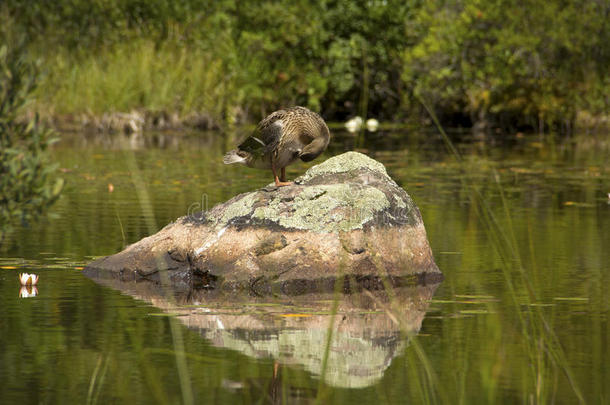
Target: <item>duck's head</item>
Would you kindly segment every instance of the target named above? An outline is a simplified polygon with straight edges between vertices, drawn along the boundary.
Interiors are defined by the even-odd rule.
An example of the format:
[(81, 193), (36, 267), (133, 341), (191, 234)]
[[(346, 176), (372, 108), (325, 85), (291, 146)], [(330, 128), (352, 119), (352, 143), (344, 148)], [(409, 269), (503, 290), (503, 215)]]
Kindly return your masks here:
[(307, 162), (311, 161), (317, 157), (324, 152), (328, 145), (330, 140), (330, 134), (328, 129), (325, 124), (321, 130), (321, 134), (315, 138), (308, 144), (305, 146), (299, 154), (299, 157), (302, 161)]

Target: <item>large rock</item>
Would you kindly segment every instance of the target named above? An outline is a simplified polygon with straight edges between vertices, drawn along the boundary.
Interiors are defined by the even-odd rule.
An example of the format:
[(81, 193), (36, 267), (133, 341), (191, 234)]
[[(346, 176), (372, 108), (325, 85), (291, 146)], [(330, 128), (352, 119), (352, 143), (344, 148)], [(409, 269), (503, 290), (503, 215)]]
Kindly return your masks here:
[(278, 188), (270, 187), (239, 195), (207, 212), (182, 217), (155, 234), (127, 247), (124, 251), (92, 262), (84, 272), (94, 277), (111, 277), (127, 281), (145, 279), (157, 282), (167, 280), (177, 289), (198, 286), (251, 289), (259, 294), (280, 290), (285, 293), (302, 293), (306, 291), (333, 288), (334, 281), (339, 277), (345, 290), (356, 284), (382, 283), (386, 277), (401, 279), (405, 277), (414, 281), (437, 281), (443, 278), (434, 261), (419, 210), (409, 195), (390, 178), (382, 164), (360, 153), (349, 152), (332, 158), (310, 169), (291, 186)]

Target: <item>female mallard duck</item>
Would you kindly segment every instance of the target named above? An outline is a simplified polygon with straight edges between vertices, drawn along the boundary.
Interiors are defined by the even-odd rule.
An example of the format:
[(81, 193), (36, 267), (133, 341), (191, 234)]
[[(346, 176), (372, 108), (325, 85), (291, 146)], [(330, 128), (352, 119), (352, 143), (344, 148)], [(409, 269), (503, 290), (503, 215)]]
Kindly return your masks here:
[(237, 148), (226, 153), (223, 160), (224, 164), (240, 163), (252, 168), (271, 169), (273, 173), (276, 186), (284, 186), (294, 184), (286, 181), (284, 168), (298, 159), (307, 162), (313, 160), (325, 150), (330, 140), (330, 132), (324, 120), (316, 113), (304, 107), (297, 106), (273, 112), (259, 123), (254, 133), (244, 141), (239, 144)]

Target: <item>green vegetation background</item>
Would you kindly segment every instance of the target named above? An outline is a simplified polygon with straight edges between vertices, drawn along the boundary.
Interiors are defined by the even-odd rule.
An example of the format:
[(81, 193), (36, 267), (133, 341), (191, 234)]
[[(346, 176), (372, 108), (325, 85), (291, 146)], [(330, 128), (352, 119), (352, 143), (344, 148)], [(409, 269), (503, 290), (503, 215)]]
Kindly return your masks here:
[(0, 6), (0, 40), (11, 42), (25, 35), (29, 57), (42, 60), (44, 75), (36, 92), (34, 108), (46, 117), (89, 115), (138, 110), (171, 113), (184, 117), (201, 113), (218, 123), (253, 121), (281, 106), (300, 104), (322, 112), (327, 120), (339, 120), (357, 114), (389, 121), (402, 121), (426, 116), (418, 99), (423, 98), (447, 125), (496, 125), (509, 129), (571, 126), (577, 117), (604, 116), (610, 109), (610, 3), (604, 0), (533, 1), (499, 0), (410, 1), (398, 0), (277, 1), (147, 0), (76, 0), (40, 1), (4, 0)]

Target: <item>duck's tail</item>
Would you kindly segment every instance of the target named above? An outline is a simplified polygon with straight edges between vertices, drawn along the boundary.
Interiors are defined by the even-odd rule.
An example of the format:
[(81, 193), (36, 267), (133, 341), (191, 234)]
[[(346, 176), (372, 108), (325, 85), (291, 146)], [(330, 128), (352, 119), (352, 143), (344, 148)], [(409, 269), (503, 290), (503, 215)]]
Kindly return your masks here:
[(247, 152), (244, 152), (236, 149), (228, 152), (224, 155), (223, 159), (223, 163), (226, 164), (233, 164), (235, 163), (246, 164), (248, 156)]

